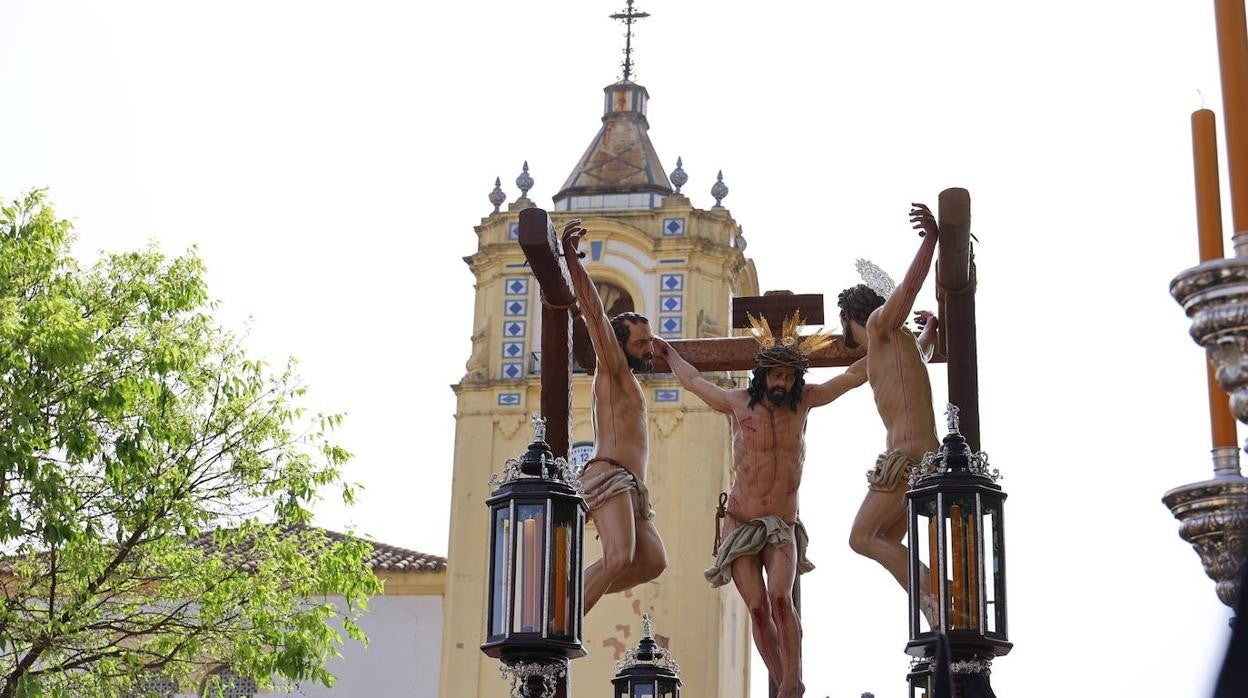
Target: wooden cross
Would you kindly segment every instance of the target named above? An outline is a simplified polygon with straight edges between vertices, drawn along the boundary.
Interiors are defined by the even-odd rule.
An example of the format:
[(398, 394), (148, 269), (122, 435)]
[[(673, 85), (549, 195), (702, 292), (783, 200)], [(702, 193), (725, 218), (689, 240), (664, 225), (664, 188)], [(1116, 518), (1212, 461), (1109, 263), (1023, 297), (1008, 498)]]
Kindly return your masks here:
[[(953, 188), (940, 192), (938, 209), (940, 235), (936, 275), (939, 325), (934, 362), (947, 361), (949, 401), (960, 409), (961, 432), (973, 450), (980, 448), (975, 317), (975, 269), (970, 237), (970, 198), (967, 189)], [(556, 456), (567, 457), (570, 445), (573, 304), (575, 299), (553, 224), (545, 210), (531, 207), (520, 212), (519, 242), (538, 284), (542, 305), (541, 368), (541, 410), (547, 421), (547, 442)], [(752, 370), (759, 345), (751, 336), (669, 340), (674, 349), (700, 371)], [(823, 295), (774, 292), (760, 296), (733, 299), (733, 328), (749, 327), (746, 312), (764, 316), (773, 328), (779, 329), (785, 317), (799, 309), (810, 325), (824, 323)], [(837, 334), (833, 343), (810, 356), (811, 367), (848, 366), (864, 355), (863, 349), (847, 349)], [(661, 357), (654, 357), (654, 372), (662, 373), (671, 371)], [(795, 579), (794, 600), (800, 617), (800, 581)], [(593, 371), (591, 357), (578, 357), (582, 365)], [(558, 696), (567, 697), (567, 683), (560, 682)]]

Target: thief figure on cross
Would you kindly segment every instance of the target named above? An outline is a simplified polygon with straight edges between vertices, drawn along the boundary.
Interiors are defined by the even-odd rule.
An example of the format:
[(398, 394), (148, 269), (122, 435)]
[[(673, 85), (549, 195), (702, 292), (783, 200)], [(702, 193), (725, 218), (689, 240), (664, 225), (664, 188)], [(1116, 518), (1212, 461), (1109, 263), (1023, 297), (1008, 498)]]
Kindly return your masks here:
[[(866, 347), (867, 374), (886, 433), (885, 449), (867, 475), (868, 490), (851, 528), (850, 547), (856, 552), (880, 563), (904, 589), (909, 590), (908, 551), (902, 542), (907, 532), (905, 496), (910, 470), (920, 463), (925, 453), (938, 451), (931, 387), (925, 362), (931, 359), (937, 338), (938, 319), (928, 311), (916, 311), (916, 323), (923, 327), (917, 339), (904, 325), (931, 267), (939, 233), (936, 219), (925, 204), (913, 204), (910, 214), (913, 225), (924, 239), (900, 285), (894, 291), (886, 274), (871, 265), (863, 274), (866, 283), (847, 288), (838, 297), (846, 348)], [(931, 621), (926, 569), (920, 575), (922, 609)]]
[(814, 568), (805, 556), (808, 537), (798, 517), (798, 493), (805, 457), (804, 434), (810, 409), (829, 403), (867, 380), (865, 359), (858, 360), (843, 373), (819, 385), (805, 385), (804, 375), (810, 364), (808, 356), (834, 340), (821, 333), (802, 338), (797, 334), (803, 320), (796, 312), (784, 320), (780, 336), (775, 336), (766, 318), (749, 317), (758, 346), (752, 380), (746, 389), (724, 389), (707, 380), (663, 339), (654, 338), (656, 354), (665, 359), (682, 385), (713, 409), (730, 416), (735, 482), (720, 510), (722, 541), (717, 538), (716, 560), (704, 575), (714, 588), (733, 581), (750, 611), (754, 642), (771, 675), (779, 680), (778, 696), (792, 698), (803, 695), (799, 619), (792, 599), (795, 577)]
[(655, 515), (645, 483), (648, 455), (647, 408), (643, 392), (633, 371), (648, 372), (652, 370), (653, 348), (648, 319), (631, 311), (608, 319), (594, 283), (582, 264), (578, 252), (579, 241), (587, 232), (578, 219), (566, 223), (561, 240), (566, 264), (572, 279), (574, 292), (596, 356), (597, 366), (593, 379), (591, 411), (595, 435), (595, 451), (581, 474), (587, 505), (602, 542), (603, 558), (586, 568), (584, 586), (584, 612), (588, 614), (604, 594), (622, 592), (658, 577), (667, 566), (667, 552), (652, 520)]

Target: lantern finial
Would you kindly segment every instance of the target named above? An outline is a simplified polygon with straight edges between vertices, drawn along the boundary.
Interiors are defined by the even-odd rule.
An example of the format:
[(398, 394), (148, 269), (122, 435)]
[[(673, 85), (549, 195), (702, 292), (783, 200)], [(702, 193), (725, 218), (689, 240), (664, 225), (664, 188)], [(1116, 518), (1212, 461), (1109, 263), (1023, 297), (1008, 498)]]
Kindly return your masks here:
[(546, 425), (547, 420), (536, 413), (532, 413), (532, 419), (534, 434), (534, 443), (538, 442), (545, 443)]
[(947, 403), (947, 408), (945, 414), (947, 418), (947, 429), (948, 433), (960, 433), (959, 424), (959, 408), (952, 403)]
[(651, 616), (648, 614), (643, 614), (642, 621), (642, 630), (643, 638), (648, 639), (653, 639), (653, 624)]

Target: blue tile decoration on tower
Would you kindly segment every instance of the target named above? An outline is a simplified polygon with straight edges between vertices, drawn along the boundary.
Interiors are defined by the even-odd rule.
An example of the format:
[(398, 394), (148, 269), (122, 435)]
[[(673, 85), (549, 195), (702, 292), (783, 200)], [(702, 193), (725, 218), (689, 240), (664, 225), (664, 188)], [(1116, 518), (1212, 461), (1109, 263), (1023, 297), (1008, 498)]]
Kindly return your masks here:
[(500, 406), (515, 406), (520, 404), (521, 400), (521, 394), (517, 392), (506, 392), (497, 394), (497, 404)]
[(590, 241), (590, 256), (592, 261), (601, 261), (604, 248), (604, 241)]
[(504, 286), (505, 294), (509, 296), (527, 296), (529, 280), (527, 277), (507, 277), (504, 281)]
[(684, 274), (680, 273), (672, 274), (661, 274), (659, 286), (661, 292), (668, 292), (683, 291)]
[(525, 343), (522, 341), (504, 341), (502, 347), (502, 358), (505, 360), (510, 360), (523, 359)]
[(668, 218), (663, 220), (662, 229), (662, 235), (665, 237), (676, 237), (685, 235), (685, 218)]
[(519, 236), (519, 226), (518, 222), (511, 222), (509, 225), (507, 239), (510, 240), (518, 240)]
[(528, 313), (527, 299), (515, 298), (509, 298), (504, 301), (504, 316), (515, 317), (521, 316), (527, 317)]
[(503, 362), (501, 372), (501, 377), (507, 380), (518, 379), (524, 377), (524, 370), (522, 362)]
[(661, 312), (670, 313), (683, 312), (683, 295), (679, 294), (666, 294), (660, 296), (659, 307)]
[(683, 318), (679, 316), (660, 316), (658, 323), (660, 335), (665, 338), (681, 338), (683, 331)]
[(680, 397), (680, 389), (655, 389), (654, 394), (654, 400), (656, 403), (661, 402), (671, 403), (672, 402), (678, 402)]
[(503, 326), (504, 330), (504, 336), (510, 338), (523, 338), (526, 334), (526, 329), (527, 321), (506, 321)]

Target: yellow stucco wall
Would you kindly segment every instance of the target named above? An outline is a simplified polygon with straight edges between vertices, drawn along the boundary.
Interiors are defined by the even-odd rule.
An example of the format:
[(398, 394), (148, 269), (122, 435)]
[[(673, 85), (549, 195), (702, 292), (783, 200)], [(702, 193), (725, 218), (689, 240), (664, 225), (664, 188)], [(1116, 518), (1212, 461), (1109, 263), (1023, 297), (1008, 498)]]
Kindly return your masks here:
[[(589, 655), (572, 663), (573, 685), (578, 694), (606, 693), (617, 660), (639, 640), (641, 613), (651, 613), (660, 642), (666, 642), (680, 664), (686, 698), (736, 697), (748, 693), (749, 635), (748, 616), (734, 589), (710, 590), (701, 573), (710, 561), (718, 494), (730, 485), (730, 447), (727, 421), (682, 389), (672, 376), (642, 377), (650, 412), (651, 457), (648, 482), (658, 514), (656, 522), (668, 550), (670, 566), (659, 579), (622, 594), (608, 595), (586, 620), (585, 645)], [(458, 397), (440, 694), (446, 698), (507, 696), (507, 685), (498, 676), (498, 662), (480, 653), (485, 620), (488, 477), (508, 458), (522, 454), (532, 436), (528, 415), (540, 409), (539, 378), (528, 373), (528, 354), (540, 347), (540, 300), (517, 243), (507, 238), (525, 202), (486, 219), (478, 226), (479, 252), (465, 259), (477, 278), (473, 346), (464, 379), (454, 388)], [(663, 209), (574, 213), (555, 218), (581, 217), (591, 234), (582, 245), (589, 274), (625, 288), (633, 296), (637, 311), (648, 316), (657, 335), (669, 318), (679, 320), (681, 338), (728, 334), (731, 296), (758, 294), (757, 273), (735, 244), (740, 229), (725, 209), (693, 210), (684, 197), (669, 197)], [(573, 387), (573, 442), (593, 440), (589, 417), (589, 377), (577, 375)], [(585, 559), (592, 562), (602, 555), (591, 525), (587, 530)], [(664, 236), (660, 231), (674, 219), (683, 222), (684, 236)], [(513, 379), (507, 372), (518, 350), (524, 371)], [(675, 401), (656, 401), (656, 391), (679, 391)], [(679, 297), (675, 311), (667, 296)], [(529, 278), (527, 289), (514, 282)], [(678, 286), (666, 275), (679, 275)]]

